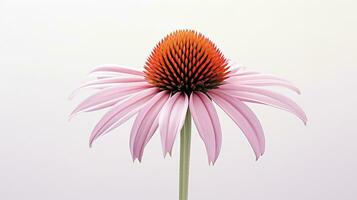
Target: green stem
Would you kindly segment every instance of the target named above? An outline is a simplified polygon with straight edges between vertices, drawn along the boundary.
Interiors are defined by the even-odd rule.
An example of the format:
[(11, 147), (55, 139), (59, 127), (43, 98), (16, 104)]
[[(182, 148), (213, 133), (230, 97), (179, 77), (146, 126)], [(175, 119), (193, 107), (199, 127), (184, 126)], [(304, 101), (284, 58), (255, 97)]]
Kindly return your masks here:
[(191, 114), (189, 110), (188, 109), (186, 116), (184, 124), (181, 131), (180, 144), (180, 157), (179, 188), (179, 200), (187, 200), (188, 198), (188, 192), (189, 172), (190, 151), (191, 137)]

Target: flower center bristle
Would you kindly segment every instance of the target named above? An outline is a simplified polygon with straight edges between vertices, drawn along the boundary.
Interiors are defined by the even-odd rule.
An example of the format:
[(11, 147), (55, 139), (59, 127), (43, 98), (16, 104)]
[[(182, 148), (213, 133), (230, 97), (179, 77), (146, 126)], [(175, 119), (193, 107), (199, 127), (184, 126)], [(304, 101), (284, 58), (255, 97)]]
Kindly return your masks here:
[(189, 94), (193, 91), (201, 91), (205, 92), (210, 89), (218, 87), (227, 78), (228, 70), (227, 61), (213, 42), (201, 34), (191, 30), (180, 30), (172, 33), (167, 36), (155, 46), (145, 65), (145, 76), (147, 81), (151, 84), (163, 90), (169, 90), (173, 92), (184, 92)]

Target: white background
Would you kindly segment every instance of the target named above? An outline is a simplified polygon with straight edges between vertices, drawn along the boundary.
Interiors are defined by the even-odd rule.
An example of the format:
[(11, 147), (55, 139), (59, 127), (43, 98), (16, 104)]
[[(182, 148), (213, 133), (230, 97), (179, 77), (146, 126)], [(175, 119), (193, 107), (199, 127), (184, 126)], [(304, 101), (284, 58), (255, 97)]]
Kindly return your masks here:
[(157, 134), (147, 146), (142, 164), (132, 162), (128, 146), (129, 133), (132, 120), (96, 142), (93, 148), (88, 147), (89, 133), (103, 112), (83, 114), (68, 123), (68, 114), (89, 92), (85, 92), (73, 101), (66, 99), (70, 93), (94, 66), (107, 63), (117, 63), (141, 69), (153, 46), (168, 33), (176, 29), (189, 28), (197, 30), (208, 36), (220, 47), (224, 54), (251, 69), (282, 76), (296, 83), (302, 91), (302, 95), (298, 96), (286, 90), (278, 90), (298, 101), (310, 118), (307, 126), (291, 114), (265, 106), (251, 105), (260, 118), (268, 140), (266, 153), (257, 163), (246, 140), (239, 129), (223, 112), (219, 112), (223, 129), (223, 145), (222, 152), (215, 166), (209, 167), (204, 146), (195, 129), (193, 133), (190, 188), (190, 199), (224, 200), (249, 199), (293, 200), (340, 199), (351, 200), (356, 198), (357, 163), (356, 158), (357, 144), (356, 122), (357, 50), (357, 2), (352, 0), (319, 1), (315, 0), (277, 1), (144, 1), (78, 1), (66, 0), (58, 1), (34, 0), (30, 1), (0, 0), (0, 137), (0, 200), (25, 200), (126, 199), (177, 199), (178, 189), (178, 141), (176, 141), (172, 158), (163, 159), (159, 138)]

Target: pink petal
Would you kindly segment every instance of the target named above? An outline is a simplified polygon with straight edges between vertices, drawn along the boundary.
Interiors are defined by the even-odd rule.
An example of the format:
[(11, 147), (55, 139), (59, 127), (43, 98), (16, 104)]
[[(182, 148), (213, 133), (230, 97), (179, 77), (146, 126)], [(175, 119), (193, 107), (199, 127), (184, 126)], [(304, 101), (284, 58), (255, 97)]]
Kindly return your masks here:
[(86, 109), (80, 112), (90, 112), (95, 111), (106, 108), (110, 107), (116, 104), (120, 101), (124, 100), (124, 99), (128, 98), (127, 95), (126, 97), (122, 97), (116, 98), (112, 100), (99, 104), (97, 104), (97, 105), (90, 108), (91, 109)]
[(221, 107), (223, 111), (225, 111), (240, 128), (245, 135), (247, 139), (255, 153), (256, 157), (257, 160), (263, 152), (263, 149), (260, 148), (263, 147), (263, 141), (261, 141), (261, 137), (257, 131), (261, 128), (256, 124), (258, 123), (252, 123), (249, 117), (247, 115), (246, 117), (247, 110), (244, 110), (244, 107), (240, 101), (238, 100), (213, 90), (209, 92), (209, 94), (216, 103)]
[(190, 96), (189, 104), (189, 108), (192, 114), (193, 119), (200, 135), (205, 144), (209, 162), (214, 164), (217, 159), (220, 152), (221, 144), (221, 129), (219, 121), (218, 116), (214, 107), (211, 100), (204, 94), (199, 92), (193, 92)]
[(264, 74), (255, 74), (251, 75), (247, 75), (235, 76), (229, 77), (226, 81), (226, 82), (231, 83), (246, 85), (255, 86), (281, 86), (289, 89), (299, 94), (300, 94), (300, 90), (290, 82), (281, 78), (272, 75)]
[(233, 92), (231, 91), (227, 91), (231, 93), (231, 95), (236, 97), (242, 101), (246, 102), (262, 104), (267, 105), (280, 109), (287, 111), (295, 115), (299, 118), (305, 123), (306, 123), (306, 119), (307, 121), (305, 114), (301, 115), (298, 111), (290, 106), (283, 103), (282, 102), (272, 98), (271, 97), (258, 94), (254, 93), (244, 92), (235, 91)]
[(159, 129), (161, 134), (161, 138), (163, 149), (164, 156), (168, 153), (171, 154), (172, 149), (176, 135), (180, 133), (182, 127), (184, 122), (188, 106), (188, 96), (184, 93), (179, 92), (170, 97), (169, 99), (162, 109), (160, 113), (159, 122)]
[(106, 65), (104, 66), (100, 66), (95, 69), (89, 73), (100, 72), (111, 72), (127, 74), (142, 76), (144, 76), (144, 73), (141, 71), (136, 70), (128, 68), (123, 66), (115, 65)]
[(273, 80), (280, 80), (278, 81), (290, 82), (282, 78), (269, 74), (264, 74), (256, 72), (252, 73), (244, 74), (238, 74), (240, 73), (234, 74), (236, 75), (229, 78), (234, 78), (234, 79), (243, 81), (244, 80), (260, 80), (264, 79)]
[(93, 141), (103, 134), (114, 125), (119, 121), (123, 119), (123, 118), (128, 119), (126, 116), (129, 114), (129, 115), (134, 111), (132, 110), (137, 111), (144, 106), (145, 106), (147, 101), (155, 95), (158, 91), (159, 90), (155, 88), (151, 88), (142, 91), (134, 96), (123, 101), (114, 106), (112, 109), (107, 112), (97, 124), (92, 132), (90, 139), (90, 145), (92, 145)]
[(147, 81), (143, 78), (145, 77), (137, 77), (139, 76), (132, 77), (124, 76), (126, 77), (121, 76), (117, 76), (115, 77), (111, 77), (99, 79), (96, 79), (87, 83), (81, 86), (97, 85), (98, 84), (119, 83), (126, 83), (139, 82), (143, 82)]
[(77, 93), (83, 89), (103, 89), (117, 87), (129, 87), (143, 85), (150, 85), (142, 78), (129, 78), (117, 77), (113, 77), (111, 78), (99, 79), (93, 80), (81, 85), (81, 86), (75, 89), (71, 94), (69, 98), (69, 99), (73, 99), (77, 94)]
[(122, 74), (114, 72), (97, 71), (95, 72), (93, 72), (88, 74), (88, 78), (101, 79), (107, 79), (119, 77), (139, 77), (138, 75), (126, 74)]
[(238, 99), (229, 95), (226, 94), (222, 91), (218, 89), (215, 89), (209, 92), (214, 102), (218, 95), (219, 96), (218, 98), (226, 101), (236, 107), (237, 109), (242, 115), (249, 123), (254, 130), (254, 134), (257, 136), (260, 146), (261, 155), (264, 153), (265, 149), (265, 139), (263, 129), (258, 118), (250, 108)]
[(131, 111), (129, 112), (119, 120), (116, 122), (108, 129), (104, 132), (101, 134), (103, 135), (115, 129), (120, 126), (127, 121), (136, 114), (137, 114), (138, 111), (143, 107), (144, 107), (145, 103), (142, 105), (140, 105), (135, 108)]
[(137, 157), (140, 162), (141, 161), (143, 153), (145, 146), (152, 136), (156, 130), (158, 125), (158, 115), (161, 109), (166, 102), (169, 97), (169, 92), (163, 91), (158, 93), (152, 98), (147, 102), (144, 108), (140, 110), (135, 120), (131, 131), (130, 142), (130, 147), (133, 159), (134, 161)]
[[(252, 100), (252, 102), (257, 103), (261, 103), (269, 105), (286, 110), (294, 114), (298, 117), (306, 124), (307, 120), (306, 114), (304, 112), (300, 106), (299, 106), (293, 101), (287, 97), (272, 91), (259, 88), (239, 85), (229, 84), (224, 85), (220, 86), (220, 89), (226, 90), (231, 94), (236, 96), (239, 98), (242, 94), (241, 99), (244, 100)], [(248, 93), (252, 94), (250, 95), (246, 94)]]
[(125, 77), (110, 77), (112, 78), (99, 79), (95, 79), (97, 80), (90, 81), (82, 85), (78, 88), (75, 90), (79, 90), (83, 88), (88, 88), (91, 86), (113, 86), (118, 86), (118, 84), (122, 85), (123, 84), (136, 84), (139, 82), (146, 82), (146, 80), (142, 77), (135, 77), (131, 78)]
[(141, 91), (148, 88), (153, 87), (145, 83), (141, 84), (138, 84), (125, 87), (126, 86), (119, 86), (111, 88), (104, 89), (87, 98), (76, 107), (73, 111), (70, 116), (71, 117), (75, 114), (86, 111), (87, 110), (97, 106), (108, 102), (117, 99), (116, 103), (117, 102), (122, 99), (123, 99), (127, 96)]

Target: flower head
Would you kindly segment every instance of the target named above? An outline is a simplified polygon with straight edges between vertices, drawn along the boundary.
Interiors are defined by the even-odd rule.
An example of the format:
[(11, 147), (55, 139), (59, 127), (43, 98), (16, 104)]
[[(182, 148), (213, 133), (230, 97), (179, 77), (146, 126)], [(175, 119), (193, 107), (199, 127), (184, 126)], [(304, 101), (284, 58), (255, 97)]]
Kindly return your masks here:
[(141, 160), (145, 147), (155, 132), (159, 129), (164, 154), (171, 153), (176, 136), (182, 128), (188, 108), (191, 113), (197, 129), (206, 147), (209, 163), (217, 161), (221, 148), (222, 136), (220, 124), (214, 103), (220, 107), (237, 125), (246, 137), (252, 148), (257, 159), (265, 152), (265, 141), (262, 127), (256, 115), (245, 103), (255, 103), (268, 105), (288, 111), (294, 114), (306, 124), (307, 118), (302, 109), (292, 100), (276, 92), (266, 89), (267, 86), (280, 86), (299, 93), (301, 92), (290, 82), (272, 75), (255, 72), (247, 71), (224, 57), (212, 41), (201, 34), (190, 30), (182, 30), (171, 33), (158, 43), (147, 60), (144, 71), (139, 71), (122, 66), (114, 65), (101, 66), (90, 72), (95, 79), (84, 84), (80, 88), (90, 88), (99, 89), (96, 93), (86, 99), (75, 108), (71, 115), (81, 112), (85, 112), (108, 108), (108, 110), (94, 128), (90, 137), (90, 145), (100, 136), (116, 128), (136, 114), (130, 137), (130, 148), (133, 159)]
[(207, 38), (201, 34), (191, 30), (182, 30), (171, 33), (167, 36), (155, 47), (146, 64), (144, 73), (147, 81), (151, 84), (163, 90), (167, 90), (174, 93), (179, 92), (183, 92), (189, 95), (192, 92), (206, 92), (210, 89), (218, 88), (227, 77), (229, 70), (227, 61), (215, 45)]

